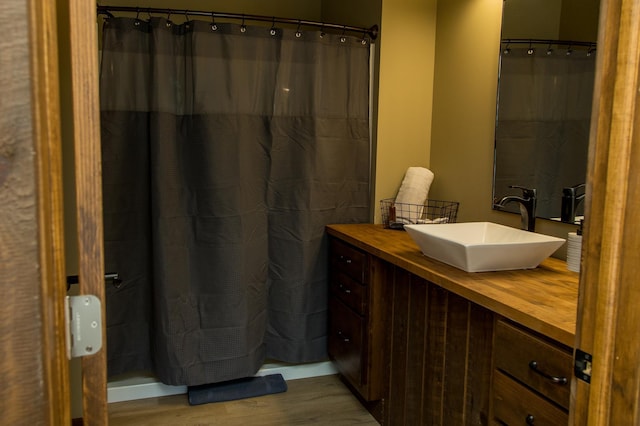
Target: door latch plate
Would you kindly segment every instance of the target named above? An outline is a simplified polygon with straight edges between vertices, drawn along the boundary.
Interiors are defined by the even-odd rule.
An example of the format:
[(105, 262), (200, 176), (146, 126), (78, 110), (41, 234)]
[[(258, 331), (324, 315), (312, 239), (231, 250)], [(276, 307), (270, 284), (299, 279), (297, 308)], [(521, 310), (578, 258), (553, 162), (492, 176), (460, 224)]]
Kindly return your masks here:
[(577, 348), (575, 353), (574, 368), (574, 372), (576, 377), (590, 384), (593, 359), (592, 355), (583, 351)]
[(65, 300), (68, 329), (67, 336), (67, 355), (69, 359), (93, 354), (98, 352), (102, 346), (102, 330), (101, 301), (96, 296), (90, 295), (81, 295), (77, 296), (67, 296)]

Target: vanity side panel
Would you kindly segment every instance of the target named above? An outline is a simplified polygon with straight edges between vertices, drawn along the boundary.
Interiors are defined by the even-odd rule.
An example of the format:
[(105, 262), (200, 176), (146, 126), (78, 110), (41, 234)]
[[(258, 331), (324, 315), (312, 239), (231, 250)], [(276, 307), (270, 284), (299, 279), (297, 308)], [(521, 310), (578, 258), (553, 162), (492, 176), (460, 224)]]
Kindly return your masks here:
[(492, 377), (492, 357), (495, 316), (492, 312), (470, 302), (470, 321), (469, 338), (468, 359), (467, 363), (468, 379), (466, 402), (466, 425), (484, 425), (489, 424), (491, 399), (490, 389)]
[(425, 388), (424, 411), (424, 418), (434, 424), (443, 424), (443, 391), (442, 386), (445, 379), (445, 360), (446, 326), (448, 303), (448, 292), (423, 280), (424, 284), (428, 289), (429, 295), (427, 313), (427, 347), (426, 351), (427, 361), (423, 380)]
[(390, 331), (389, 380), (384, 424), (395, 425), (429, 424), (434, 425), (485, 425), (488, 421), (491, 372), (491, 359), (493, 324), (493, 316), (491, 312), (401, 269), (395, 268)]
[(444, 385), (443, 416), (447, 424), (464, 425), (465, 404), (465, 386), (467, 375), (467, 348), (469, 332), (469, 307), (470, 303), (460, 297), (449, 293), (447, 311), (445, 357), (445, 376)]
[(408, 327), (410, 323), (409, 314), (409, 304), (411, 275), (403, 270), (396, 268), (394, 273), (392, 306), (390, 328), (391, 337), (389, 359), (389, 382), (387, 400), (388, 400), (385, 424), (394, 425), (400, 425), (405, 424), (405, 401), (407, 381), (407, 373), (408, 333)]
[(425, 382), (424, 384), (425, 371), (429, 356), (427, 344), (428, 328), (428, 313), (429, 299), (428, 294), (429, 286), (418, 277), (410, 275), (410, 288), (408, 322), (407, 378), (406, 382), (405, 411), (405, 416), (409, 424), (427, 424), (428, 420), (424, 416)]

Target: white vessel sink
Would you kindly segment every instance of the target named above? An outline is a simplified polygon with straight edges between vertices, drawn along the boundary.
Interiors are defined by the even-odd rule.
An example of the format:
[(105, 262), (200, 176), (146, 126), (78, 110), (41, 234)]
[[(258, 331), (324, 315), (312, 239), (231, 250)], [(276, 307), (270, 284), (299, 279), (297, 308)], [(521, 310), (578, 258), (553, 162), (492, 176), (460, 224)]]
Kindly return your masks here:
[(417, 244), (424, 255), (456, 267), (468, 272), (498, 271), (535, 268), (564, 243), (564, 239), (526, 231), (490, 222), (470, 222), (466, 223), (405, 225), (404, 228)]

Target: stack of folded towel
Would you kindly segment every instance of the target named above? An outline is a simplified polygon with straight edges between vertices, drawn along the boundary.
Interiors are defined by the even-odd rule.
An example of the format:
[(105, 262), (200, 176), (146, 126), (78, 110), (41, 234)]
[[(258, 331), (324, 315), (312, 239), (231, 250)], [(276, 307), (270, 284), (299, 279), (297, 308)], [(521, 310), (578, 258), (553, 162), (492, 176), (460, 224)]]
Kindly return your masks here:
[(396, 218), (395, 222), (404, 224), (431, 223), (431, 221), (426, 221), (423, 217), (423, 208), (428, 198), (429, 190), (434, 178), (434, 174), (429, 169), (421, 167), (409, 167), (406, 172), (403, 180), (395, 200), (396, 210)]

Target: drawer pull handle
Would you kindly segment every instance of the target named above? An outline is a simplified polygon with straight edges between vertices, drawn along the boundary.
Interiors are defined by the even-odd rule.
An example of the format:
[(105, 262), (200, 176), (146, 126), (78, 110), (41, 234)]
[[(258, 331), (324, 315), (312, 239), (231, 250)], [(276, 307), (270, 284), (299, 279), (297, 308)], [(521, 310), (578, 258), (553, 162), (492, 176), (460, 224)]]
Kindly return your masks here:
[(551, 381), (552, 383), (560, 385), (565, 385), (568, 383), (568, 379), (566, 377), (558, 376), (554, 376), (545, 372), (539, 368), (538, 362), (532, 360), (529, 364), (530, 369), (536, 373)]
[(339, 258), (339, 260), (348, 264), (351, 264), (352, 262), (353, 261), (349, 258), (342, 255), (340, 255)]
[(527, 425), (534, 425), (534, 423), (535, 419), (533, 415), (530, 414), (526, 416), (525, 421)]
[(346, 294), (350, 294), (351, 292), (351, 290), (347, 287), (344, 285), (340, 283), (339, 285), (339, 289)]
[(342, 331), (337, 331), (337, 335), (344, 341), (342, 342), (348, 343), (350, 342), (350, 338), (343, 335)]

